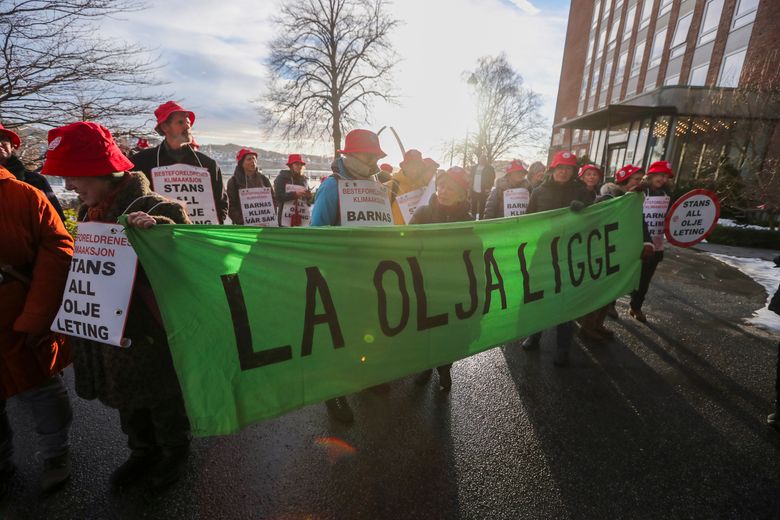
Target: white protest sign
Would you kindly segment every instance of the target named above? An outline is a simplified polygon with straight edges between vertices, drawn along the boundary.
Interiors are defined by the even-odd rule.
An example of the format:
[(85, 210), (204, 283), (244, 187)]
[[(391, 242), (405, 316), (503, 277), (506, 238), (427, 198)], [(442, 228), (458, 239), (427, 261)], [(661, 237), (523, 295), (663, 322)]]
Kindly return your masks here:
[(405, 225), (409, 223), (417, 207), (428, 204), (436, 189), (435, 180), (434, 176), (427, 186), (418, 189), (404, 194), (396, 196), (396, 201), (403, 217)]
[(277, 227), (278, 225), (273, 199), (272, 188), (260, 187), (258, 188), (251, 188), (239, 189), (239, 196), (244, 224), (263, 227)]
[[(285, 202), (282, 212), (281, 227), (293, 227), (293, 217), (297, 214), (301, 222), (298, 226), (303, 227), (309, 226), (311, 221), (311, 214), (309, 205), (304, 196)], [(287, 184), (284, 189), (288, 193), (297, 193), (302, 194), (306, 192), (306, 187), (293, 184)]]
[(393, 224), (392, 212), (386, 187), (371, 180), (347, 180), (339, 179), (338, 184), (341, 225), (346, 226), (365, 227), (370, 226), (389, 225)]
[(137, 268), (137, 257), (126, 236), (121, 225), (92, 222), (78, 223), (78, 231), (75, 241), (74, 253), (60, 309), (50, 329), (65, 334), (112, 345), (125, 347), (130, 346), (129, 340), (123, 338), (125, 326)]
[(670, 243), (682, 247), (690, 247), (702, 241), (714, 230), (718, 220), (720, 211), (719, 201), (715, 193), (705, 189), (695, 189), (680, 197), (673, 205), (666, 217), (665, 226), (665, 234)]
[(182, 164), (174, 164), (176, 165), (156, 167), (151, 170), (153, 188), (155, 192), (165, 197), (179, 201), (185, 206), (188, 216), (193, 224), (219, 224), (209, 172), (207, 168)]
[(520, 216), (525, 214), (530, 200), (530, 192), (525, 188), (506, 189), (503, 194), (504, 198), (504, 217)]
[(666, 215), (669, 206), (670, 196), (647, 196), (644, 201), (643, 210), (644, 217), (655, 251), (663, 251), (664, 224)]

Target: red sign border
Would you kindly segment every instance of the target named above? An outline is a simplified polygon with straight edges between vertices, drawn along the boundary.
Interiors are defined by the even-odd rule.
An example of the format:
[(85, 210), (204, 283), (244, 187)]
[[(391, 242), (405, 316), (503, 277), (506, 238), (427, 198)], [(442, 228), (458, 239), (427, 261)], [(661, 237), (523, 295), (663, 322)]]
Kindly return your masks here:
[[(708, 237), (716, 227), (720, 216), (720, 203), (716, 194), (712, 191), (707, 189), (699, 188), (690, 191), (681, 196), (672, 206), (667, 213), (664, 224), (664, 233), (668, 241), (672, 244), (679, 247), (691, 247), (699, 243)], [(681, 242), (671, 236), (669, 229), (671, 218), (674, 213), (681, 204), (690, 198), (697, 195), (704, 195), (709, 197), (715, 204), (716, 213), (715, 218), (710, 228), (703, 235), (692, 242)]]

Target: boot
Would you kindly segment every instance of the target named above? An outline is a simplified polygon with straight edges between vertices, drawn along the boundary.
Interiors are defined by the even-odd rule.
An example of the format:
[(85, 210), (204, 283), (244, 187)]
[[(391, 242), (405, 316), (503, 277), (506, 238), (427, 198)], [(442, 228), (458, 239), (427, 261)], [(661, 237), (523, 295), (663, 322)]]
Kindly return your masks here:
[(171, 449), (170, 451), (166, 451), (154, 467), (151, 474), (151, 484), (152, 488), (158, 491), (162, 490), (170, 486), (180, 479), (184, 473), (189, 452), (189, 446), (184, 446)]
[(16, 466), (11, 462), (9, 462), (0, 467), (0, 502), (8, 495), (16, 469)]
[(647, 323), (647, 319), (643, 312), (639, 309), (630, 308), (629, 311), (629, 315), (639, 321), (643, 323)]
[(338, 421), (347, 424), (351, 424), (354, 420), (354, 415), (350, 406), (345, 397), (341, 396), (333, 399), (326, 400), (326, 406), (331, 416)]
[(156, 450), (151, 452), (143, 454), (132, 454), (127, 461), (126, 461), (113, 472), (110, 478), (110, 485), (113, 490), (117, 490), (135, 484), (149, 473), (154, 466), (161, 458), (160, 451)]
[(452, 386), (451, 371), (451, 366), (443, 366), (436, 368), (439, 376), (439, 381), (440, 389), (446, 392), (450, 391)]
[(414, 380), (415, 384), (419, 386), (423, 386), (427, 384), (431, 377), (433, 371), (431, 368), (430, 370), (426, 370), (420, 373), (416, 376)]
[(537, 350), (540, 345), (540, 340), (535, 336), (528, 336), (521, 344), (522, 349), (526, 351), (530, 351)]
[(41, 488), (43, 493), (49, 493), (56, 490), (66, 482), (71, 477), (71, 459), (69, 451), (64, 454), (44, 460), (44, 469), (41, 478)]

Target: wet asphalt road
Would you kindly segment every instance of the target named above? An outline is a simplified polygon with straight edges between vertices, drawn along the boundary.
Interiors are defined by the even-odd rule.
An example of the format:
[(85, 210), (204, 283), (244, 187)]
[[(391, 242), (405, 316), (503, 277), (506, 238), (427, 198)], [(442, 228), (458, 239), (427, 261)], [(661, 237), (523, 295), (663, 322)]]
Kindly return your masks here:
[[(624, 319), (607, 323), (618, 335), (609, 344), (584, 344), (577, 339), (569, 368), (552, 366), (553, 338), (546, 334), (541, 351), (529, 353), (510, 347), (497, 348), (454, 364), (452, 394), (440, 395), (434, 383), (418, 388), (410, 378), (393, 383), (390, 393), (381, 396), (368, 391), (349, 397), (356, 413), (356, 425), (347, 428), (329, 420), (323, 405), (310, 406), (229, 437), (195, 440), (186, 478), (158, 496), (141, 487), (113, 496), (106, 487), (110, 472), (128, 456), (115, 411), (74, 397), (73, 478), (59, 493), (42, 498), (37, 490), (38, 471), (32, 426), (23, 411), (11, 403), (19, 469), (12, 493), (0, 507), (0, 519), (72, 519), (145, 518), (362, 519), (677, 518), (780, 518), (780, 435), (763, 425), (774, 399), (774, 370), (778, 338), (740, 322), (767, 300), (763, 290), (750, 279), (699, 252), (673, 249), (659, 268), (647, 301), (648, 327), (628, 318), (626, 297), (617, 304)], [(354, 448), (354, 454), (317, 440), (324, 437), (340, 438)]]

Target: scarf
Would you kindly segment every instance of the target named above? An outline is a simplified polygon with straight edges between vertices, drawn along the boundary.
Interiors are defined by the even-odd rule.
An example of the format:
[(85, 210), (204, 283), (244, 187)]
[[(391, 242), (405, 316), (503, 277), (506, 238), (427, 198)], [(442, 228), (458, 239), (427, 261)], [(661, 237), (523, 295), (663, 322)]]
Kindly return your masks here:
[(132, 176), (125, 173), (121, 181), (115, 184), (109, 193), (95, 206), (89, 208), (87, 212), (87, 220), (94, 222), (109, 222), (106, 220), (110, 209), (111, 209), (117, 196), (131, 183)]
[(377, 165), (367, 165), (354, 157), (346, 154), (343, 158), (344, 166), (348, 173), (360, 178), (367, 179), (372, 175), (379, 171)]

